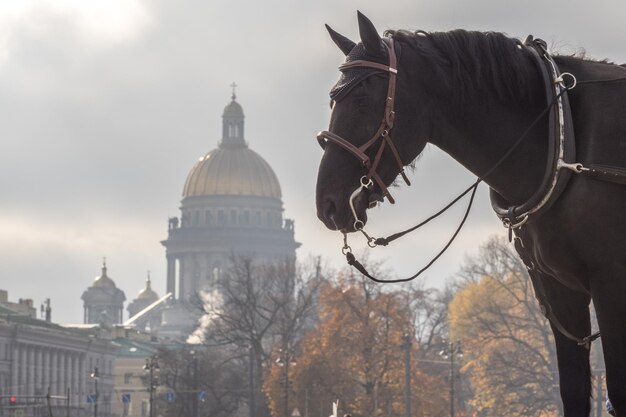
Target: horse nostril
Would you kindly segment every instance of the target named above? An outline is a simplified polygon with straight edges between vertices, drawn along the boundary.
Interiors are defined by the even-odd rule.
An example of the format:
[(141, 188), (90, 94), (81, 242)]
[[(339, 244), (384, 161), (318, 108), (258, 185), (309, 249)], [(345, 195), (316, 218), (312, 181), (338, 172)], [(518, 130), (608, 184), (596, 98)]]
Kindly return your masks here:
[(336, 207), (334, 202), (330, 199), (325, 199), (323, 203), (322, 208), (321, 214), (323, 219), (327, 220), (331, 220), (334, 216), (336, 212)]

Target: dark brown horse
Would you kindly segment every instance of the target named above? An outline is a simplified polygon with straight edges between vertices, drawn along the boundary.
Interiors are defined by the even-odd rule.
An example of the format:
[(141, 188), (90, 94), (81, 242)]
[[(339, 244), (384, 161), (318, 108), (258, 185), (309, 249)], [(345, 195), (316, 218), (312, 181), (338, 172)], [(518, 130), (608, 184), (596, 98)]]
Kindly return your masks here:
[[(556, 343), (561, 392), (566, 417), (589, 416), (591, 390), (588, 346), (576, 343), (590, 334), (589, 302), (593, 299), (601, 332), (607, 371), (608, 393), (618, 416), (626, 416), (626, 190), (621, 169), (607, 169), (604, 176), (593, 177), (588, 167), (597, 164), (626, 168), (626, 87), (624, 66), (566, 56), (554, 56), (555, 67), (567, 74), (553, 82), (571, 90), (553, 98), (538, 66), (536, 51), (502, 34), (459, 31), (440, 33), (389, 31), (382, 39), (370, 21), (359, 13), (360, 43), (356, 43), (328, 28), (334, 41), (347, 57), (338, 83), (331, 91), (332, 111), (329, 130), (318, 137), (325, 150), (319, 168), (316, 197), (318, 216), (329, 229), (350, 232), (365, 226), (367, 206), (389, 195), (387, 187), (393, 183), (403, 166), (412, 163), (428, 142), (437, 146), (491, 186), (493, 206), (500, 209), (500, 217), (514, 227), (516, 246), (530, 270), (539, 301), (549, 312)], [(555, 150), (548, 133), (558, 128), (549, 116), (558, 106), (568, 107), (572, 110), (561, 128), (577, 150), (563, 172), (555, 193), (541, 210), (525, 217), (511, 209), (508, 217), (501, 207), (521, 207), (553, 180), (551, 174), (546, 178)], [(604, 181), (611, 174), (618, 179)]]

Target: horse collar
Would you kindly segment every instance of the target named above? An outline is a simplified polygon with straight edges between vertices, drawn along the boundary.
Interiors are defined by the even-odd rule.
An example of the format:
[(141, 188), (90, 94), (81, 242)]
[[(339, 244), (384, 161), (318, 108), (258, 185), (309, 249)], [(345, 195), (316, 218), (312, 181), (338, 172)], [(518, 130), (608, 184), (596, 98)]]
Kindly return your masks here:
[[(573, 123), (567, 94), (567, 90), (574, 88), (576, 84), (576, 79), (571, 73), (561, 73), (555, 61), (548, 51), (544, 40), (535, 39), (530, 35), (523, 41), (523, 46), (529, 50), (540, 73), (543, 81), (549, 112), (548, 156), (546, 169), (542, 182), (536, 192), (524, 203), (520, 205), (510, 205), (496, 192), (491, 188), (490, 193), (492, 206), (497, 215), (508, 229), (510, 238), (513, 230), (518, 229), (528, 221), (531, 215), (535, 217), (548, 210), (559, 197), (565, 188), (573, 172), (578, 172), (578, 164), (574, 163), (575, 159), (575, 145)], [(566, 85), (564, 81), (566, 77), (571, 78), (572, 84)]]

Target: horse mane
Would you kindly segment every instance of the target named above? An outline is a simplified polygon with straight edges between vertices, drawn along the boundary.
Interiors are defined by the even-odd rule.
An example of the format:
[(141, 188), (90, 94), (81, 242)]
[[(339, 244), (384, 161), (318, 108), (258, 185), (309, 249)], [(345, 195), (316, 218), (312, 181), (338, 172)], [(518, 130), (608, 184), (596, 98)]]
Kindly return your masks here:
[(521, 42), (498, 32), (484, 32), (460, 30), (445, 32), (433, 32), (397, 30), (388, 30), (385, 35), (412, 46), (423, 56), (435, 64), (434, 69), (446, 83), (445, 87), (451, 98), (457, 101), (469, 97), (480, 97), (492, 91), (501, 101), (527, 102), (533, 99), (532, 93), (536, 91), (536, 85), (533, 85), (538, 73), (530, 58), (530, 52), (524, 48), (520, 48)]

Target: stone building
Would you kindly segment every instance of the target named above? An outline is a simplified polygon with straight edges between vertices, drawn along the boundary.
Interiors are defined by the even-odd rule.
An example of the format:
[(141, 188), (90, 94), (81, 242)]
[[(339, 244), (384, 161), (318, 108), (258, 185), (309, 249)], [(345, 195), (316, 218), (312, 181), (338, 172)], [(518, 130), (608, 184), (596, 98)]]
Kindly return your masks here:
[[(94, 406), (87, 402), (87, 397), (95, 392), (95, 380), (89, 376), (97, 366), (99, 370), (99, 417), (112, 417), (113, 387), (113, 365), (117, 348), (109, 337), (100, 333), (101, 329), (92, 328), (71, 329), (46, 321), (37, 319), (25, 312), (12, 309), (10, 304), (0, 302), (0, 390), (3, 402), (2, 407), (13, 415), (32, 417), (42, 415), (40, 411), (46, 406), (45, 395), (66, 397), (69, 391), (69, 416), (91, 415), (89, 410)], [(67, 415), (68, 400), (54, 399), (51, 403), (54, 415)], [(13, 407), (6, 403), (7, 396), (15, 396), (17, 403)]]
[[(151, 282), (149, 274), (146, 280), (145, 288), (140, 291), (135, 299), (131, 301), (127, 308), (129, 315), (129, 319), (134, 317), (148, 307), (152, 305), (160, 298), (156, 292), (151, 288)], [(161, 309), (152, 309), (154, 310), (144, 314), (138, 319), (133, 322), (133, 327), (142, 331), (149, 331), (154, 334), (159, 329), (161, 322)]]
[(249, 255), (257, 262), (271, 262), (276, 260), (295, 262), (295, 251), (299, 245), (294, 238), (294, 221), (283, 218), (283, 205), (280, 185), (277, 177), (269, 164), (257, 153), (250, 148), (244, 137), (244, 112), (233, 91), (231, 102), (226, 105), (222, 117), (222, 138), (217, 147), (201, 157), (188, 174), (182, 193), (180, 218), (170, 218), (167, 239), (161, 242), (166, 249), (167, 269), (166, 292), (173, 294), (173, 300), (163, 314), (163, 323), (160, 334), (173, 337), (180, 337), (190, 333), (194, 326), (198, 314), (186, 307), (199, 290), (212, 288), (220, 274), (234, 254)]
[(115, 283), (107, 274), (106, 262), (103, 262), (102, 271), (100, 276), (96, 277), (92, 285), (83, 293), (81, 298), (84, 302), (84, 324), (103, 324), (108, 325), (119, 324), (123, 322), (123, 305), (126, 298), (124, 292), (116, 287)]
[[(116, 415), (120, 417), (148, 417), (150, 409), (149, 394), (147, 387), (149, 383), (149, 372), (145, 370), (146, 359), (154, 356), (157, 352), (157, 348), (163, 346), (152, 340), (149, 335), (129, 329), (120, 328), (116, 329), (117, 336), (114, 340), (118, 346), (114, 368), (116, 393), (119, 400), (114, 402), (114, 410)], [(152, 382), (157, 385), (155, 381)]]

